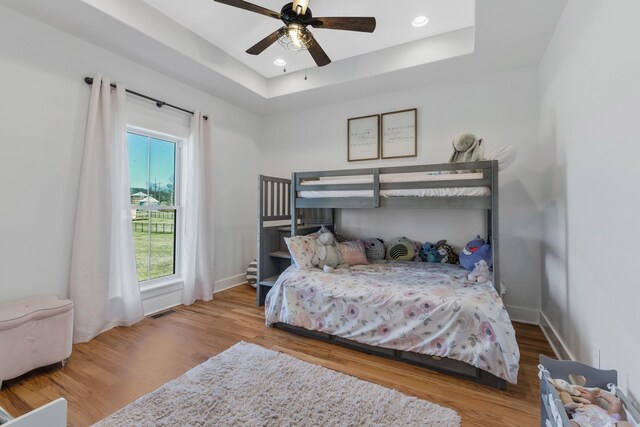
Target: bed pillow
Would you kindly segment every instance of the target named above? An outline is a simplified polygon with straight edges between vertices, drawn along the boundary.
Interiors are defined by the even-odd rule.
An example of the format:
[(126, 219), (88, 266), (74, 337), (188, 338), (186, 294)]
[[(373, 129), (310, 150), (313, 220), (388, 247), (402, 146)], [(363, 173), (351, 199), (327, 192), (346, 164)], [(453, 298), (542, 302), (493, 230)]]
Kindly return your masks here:
[(338, 244), (339, 249), (345, 263), (349, 265), (361, 265), (368, 264), (364, 243), (358, 240), (359, 241), (349, 241), (342, 243)]
[(506, 169), (514, 163), (517, 157), (517, 147), (511, 145), (506, 147), (499, 149), (484, 157), (485, 160), (498, 160), (499, 168), (499, 173)]
[(306, 236), (314, 239), (314, 240), (318, 238), (321, 233), (328, 232), (333, 234), (332, 231), (323, 225), (316, 232), (308, 234)]
[(316, 248), (316, 240), (307, 236), (294, 236), (289, 238), (285, 238), (285, 241), (293, 260), (297, 267), (306, 270), (313, 269), (312, 259), (315, 254)]

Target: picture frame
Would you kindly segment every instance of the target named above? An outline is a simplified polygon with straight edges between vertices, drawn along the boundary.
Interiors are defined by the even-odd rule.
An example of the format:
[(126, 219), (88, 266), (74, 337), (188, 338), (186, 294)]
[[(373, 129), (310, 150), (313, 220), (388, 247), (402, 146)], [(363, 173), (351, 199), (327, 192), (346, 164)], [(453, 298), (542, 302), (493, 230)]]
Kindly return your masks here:
[(385, 113), (381, 115), (381, 159), (389, 159), (411, 157), (417, 157), (417, 109), (413, 108), (394, 112)]
[(347, 128), (347, 156), (349, 162), (371, 160), (376, 160), (380, 158), (380, 152), (379, 148), (380, 142), (380, 115), (370, 115), (366, 116), (353, 118), (348, 119)]

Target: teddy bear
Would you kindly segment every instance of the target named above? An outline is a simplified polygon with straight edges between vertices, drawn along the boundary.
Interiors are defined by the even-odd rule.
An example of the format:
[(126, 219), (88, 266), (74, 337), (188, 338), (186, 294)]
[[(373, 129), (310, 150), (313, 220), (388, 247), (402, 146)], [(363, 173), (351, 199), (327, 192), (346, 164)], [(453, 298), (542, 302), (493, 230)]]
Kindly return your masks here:
[(333, 272), (335, 268), (341, 267), (343, 264), (342, 258), (337, 246), (337, 243), (332, 233), (328, 231), (320, 232), (316, 240), (316, 251), (311, 261), (313, 265), (321, 269), (326, 273)]

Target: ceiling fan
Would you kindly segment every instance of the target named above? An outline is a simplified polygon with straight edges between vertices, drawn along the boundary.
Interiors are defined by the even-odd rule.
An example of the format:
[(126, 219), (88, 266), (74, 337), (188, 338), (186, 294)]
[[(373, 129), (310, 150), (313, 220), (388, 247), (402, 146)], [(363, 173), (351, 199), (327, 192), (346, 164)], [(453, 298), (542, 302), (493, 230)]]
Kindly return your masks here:
[(245, 52), (257, 56), (277, 41), (287, 49), (297, 51), (308, 50), (316, 63), (320, 67), (327, 65), (332, 62), (328, 56), (311, 33), (307, 28), (309, 26), (320, 29), (328, 29), (354, 31), (373, 33), (376, 27), (376, 19), (372, 17), (325, 17), (317, 18), (312, 16), (312, 12), (308, 7), (310, 0), (296, 0), (285, 5), (279, 13), (242, 0), (214, 0), (214, 1), (271, 17), (282, 21), (285, 25), (272, 33), (250, 48)]

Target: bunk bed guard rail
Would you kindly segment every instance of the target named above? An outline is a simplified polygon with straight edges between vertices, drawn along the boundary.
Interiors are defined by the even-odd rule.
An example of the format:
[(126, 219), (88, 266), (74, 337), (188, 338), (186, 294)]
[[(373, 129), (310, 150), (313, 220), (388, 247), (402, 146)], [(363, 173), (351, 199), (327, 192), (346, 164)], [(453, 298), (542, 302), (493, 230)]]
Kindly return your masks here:
[[(294, 199), (296, 208), (368, 208), (391, 207), (418, 208), (468, 208), (491, 209), (494, 187), (497, 189), (497, 170), (493, 172), (494, 165), (497, 169), (497, 160), (476, 162), (375, 168), (303, 172), (294, 173), (292, 179), (295, 190)], [(483, 187), (491, 189), (491, 195), (479, 196), (415, 197), (410, 196), (394, 197), (381, 197), (381, 190), (437, 189), (466, 188)], [(418, 178), (403, 182), (381, 182), (381, 176), (389, 174), (427, 173), (441, 172), (455, 173), (459, 171), (474, 171), (482, 174), (482, 178), (474, 179), (427, 180)], [(364, 197), (333, 197), (307, 198), (297, 197), (299, 191), (367, 191), (371, 194)], [(308, 182), (327, 178), (358, 177), (371, 176), (371, 181), (364, 183), (335, 183), (309, 184)]]
[[(478, 209), (487, 211), (487, 234), (492, 245), (494, 264), (494, 286), (500, 290), (499, 251), (499, 169), (497, 159), (487, 161), (375, 168), (301, 172), (292, 173), (290, 208), (292, 223), (292, 235), (296, 234), (298, 210), (313, 209), (410, 208)], [(490, 188), (490, 193), (481, 196), (465, 195), (431, 196), (427, 197), (413, 196), (401, 196), (381, 197), (381, 191), (388, 190), (474, 188), (472, 187)], [(471, 172), (482, 175), (468, 179), (458, 179), (453, 175), (448, 179), (433, 180), (419, 177), (397, 182), (382, 182), (381, 177), (390, 174), (438, 173), (453, 174)], [(345, 197), (299, 197), (300, 191), (313, 191), (334, 192), (347, 191), (366, 191), (367, 196)], [(359, 183), (327, 183), (317, 184), (308, 182), (329, 178), (345, 178), (347, 177), (372, 177)]]

